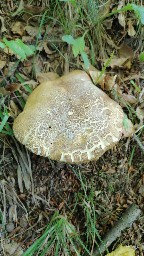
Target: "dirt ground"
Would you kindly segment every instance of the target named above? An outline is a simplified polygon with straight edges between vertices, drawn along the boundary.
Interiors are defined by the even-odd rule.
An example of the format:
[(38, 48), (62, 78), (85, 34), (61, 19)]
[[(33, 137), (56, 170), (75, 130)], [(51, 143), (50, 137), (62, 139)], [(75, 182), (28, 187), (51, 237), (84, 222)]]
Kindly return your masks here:
[[(120, 244), (134, 246), (137, 256), (144, 256), (144, 218), (143, 214), (144, 210), (144, 152), (133, 137), (126, 139), (122, 139), (115, 147), (104, 154), (98, 161), (80, 165), (79, 166), (59, 163), (43, 157), (37, 156), (28, 151), (14, 139), (1, 133), (0, 138), (0, 208), (4, 218), (0, 215), (0, 232), (1, 236), (0, 255), (3, 256), (4, 249), (7, 256), (16, 254), (9, 254), (8, 248), (15, 243), (25, 250), (41, 235), (54, 212), (58, 211), (76, 226), (85, 239), (84, 235), (86, 228), (86, 218), (81, 198), (83, 194), (83, 190), (77, 173), (81, 173), (86, 185), (88, 195), (92, 196), (95, 207), (96, 217), (96, 227), (102, 239), (130, 205), (135, 204), (141, 209), (141, 213), (138, 219), (134, 222), (132, 226), (123, 231), (120, 237), (112, 244), (110, 249), (114, 249)], [(136, 114), (137, 108), (144, 109), (143, 101), (141, 101), (138, 92), (130, 85), (130, 80), (133, 79), (140, 89), (142, 98), (144, 98), (144, 90), (142, 95), (144, 80), (144, 64), (139, 62), (138, 53), (140, 52), (138, 42), (141, 35), (134, 37), (125, 35), (123, 29), (116, 20), (110, 33), (117, 43), (119, 38), (136, 53), (130, 63), (130, 68), (121, 68), (118, 63), (116, 68), (108, 67), (106, 72), (118, 76), (118, 85), (122, 92), (123, 100), (133, 109), (129, 111), (125, 104), (117, 99), (117, 100), (134, 123), (136, 130), (143, 125), (144, 113), (141, 119)], [(41, 72), (53, 71), (61, 75), (68, 69), (71, 70), (78, 68), (82, 68), (78, 59), (76, 63), (69, 49), (60, 42), (56, 43), (56, 48), (54, 49), (49, 41), (48, 45), (39, 50), (39, 54), (35, 67), (37, 74)], [(2, 12), (1, 16), (4, 20), (5, 32), (1, 32), (1, 37), (5, 36), (9, 39), (27, 37), (25, 42), (33, 43), (36, 39), (32, 34), (35, 27), (35, 20), (32, 20), (31, 24), (34, 28), (29, 28), (22, 34), (13, 32), (13, 27), (17, 21), (21, 21), (23, 25), (22, 30), (25, 25), (25, 13), (20, 16), (11, 17), (6, 9), (16, 11), (19, 5), (13, 1), (0, 1)], [(29, 81), (32, 79), (39, 82), (32, 77), (31, 59), (19, 64), (17, 68)], [(9, 58), (10, 63), (16, 63), (16, 57), (12, 55), (0, 54), (0, 60), (4, 61)], [(57, 36), (62, 34), (61, 29), (55, 23), (49, 32), (51, 34), (55, 32)], [(3, 67), (1, 75), (1, 81), (2, 83), (4, 75), (10, 83), (8, 67)], [(64, 53), (66, 57), (67, 50), (72, 63), (68, 65), (62, 57)], [(142, 146), (144, 145), (144, 133), (142, 128), (139, 138)], [(115, 95), (105, 88), (101, 88), (108, 94), (115, 99)], [(36, 16), (38, 11), (35, 7), (31, 14)], [(102, 64), (100, 58), (97, 63), (97, 67), (101, 68)], [(45, 0), (45, 5), (40, 3), (41, 11), (47, 4)], [(13, 100), (15, 91), (8, 96)], [(11, 126), (14, 118), (11, 117), (9, 122)], [(9, 104), (9, 99), (7, 99), (5, 104)], [(37, 1), (34, 6), (39, 6)], [(28, 6), (24, 7), (28, 10)]]

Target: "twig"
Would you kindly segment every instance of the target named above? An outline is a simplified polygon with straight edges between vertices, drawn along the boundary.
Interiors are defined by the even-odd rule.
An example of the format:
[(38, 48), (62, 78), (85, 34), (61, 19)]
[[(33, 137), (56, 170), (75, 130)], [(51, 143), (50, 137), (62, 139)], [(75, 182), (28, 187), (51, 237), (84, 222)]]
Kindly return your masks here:
[(93, 255), (93, 256), (97, 256), (102, 254), (117, 238), (121, 236), (121, 232), (125, 229), (132, 225), (135, 220), (137, 219), (141, 212), (141, 211), (137, 205), (133, 204), (126, 210), (126, 211), (122, 216), (121, 218), (107, 234), (102, 240), (103, 242), (94, 250)]

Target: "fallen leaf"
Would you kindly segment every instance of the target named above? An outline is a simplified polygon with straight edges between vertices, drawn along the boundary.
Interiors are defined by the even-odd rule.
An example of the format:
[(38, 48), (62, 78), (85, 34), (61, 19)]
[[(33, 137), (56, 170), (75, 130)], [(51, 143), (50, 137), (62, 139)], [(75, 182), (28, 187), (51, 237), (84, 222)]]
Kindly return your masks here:
[(93, 71), (89, 71), (89, 73), (95, 85), (96, 84), (100, 84), (103, 89), (104, 87), (104, 82), (105, 74), (102, 74), (101, 71), (97, 70)]
[(3, 33), (7, 31), (7, 30), (4, 24), (4, 19), (1, 15), (0, 17), (1, 23), (1, 30), (0, 28), (1, 33)]
[(135, 251), (132, 246), (124, 246), (120, 245), (116, 250), (112, 252), (107, 254), (106, 256), (135, 256)]
[(39, 27), (34, 26), (36, 27), (34, 27), (29, 25), (28, 26), (24, 26), (26, 27), (24, 28), (27, 33), (31, 36), (34, 37), (38, 35), (39, 31)]
[(44, 42), (43, 47), (45, 51), (48, 55), (54, 54), (54, 51), (50, 50), (47, 44), (47, 42)]
[(128, 27), (128, 35), (132, 37), (136, 34), (136, 32), (133, 26), (131, 19), (129, 19), (127, 23)]
[(133, 59), (134, 55), (134, 52), (131, 47), (126, 44), (125, 44), (121, 45), (121, 46), (119, 50), (119, 57), (122, 58), (126, 58)]
[(20, 88), (20, 84), (15, 83), (11, 83), (11, 84), (6, 85), (5, 89), (10, 92), (12, 92), (16, 91)]
[(129, 94), (123, 93), (121, 94), (123, 95), (121, 95), (125, 101), (131, 104), (133, 104), (137, 103), (137, 100), (135, 96)]
[[(123, 27), (125, 28), (126, 23), (125, 18), (125, 13), (120, 12), (118, 15), (119, 24)], [(118, 5), (117, 10), (119, 10), (125, 5), (125, 1), (124, 0), (120, 0), (122, 1), (119, 1)]]
[(9, 111), (9, 115), (14, 118), (16, 118), (20, 113), (20, 111), (18, 107), (13, 100), (10, 100)]
[(35, 14), (40, 14), (44, 9), (44, 7), (37, 6), (31, 5), (25, 5), (24, 8), (26, 12), (30, 12), (32, 14), (37, 15)]
[(31, 36), (23, 36), (22, 39), (22, 41), (27, 43), (28, 41), (30, 44), (33, 39), (33, 37)]
[(11, 221), (17, 222), (17, 205), (14, 204), (10, 206), (9, 209), (8, 213), (9, 215), (9, 222), (13, 222)]
[(116, 57), (114, 58), (113, 58), (110, 62), (108, 66), (110, 66), (112, 68), (118, 67), (121, 68), (125, 68), (130, 69), (131, 67), (131, 62), (128, 58), (120, 57), (122, 58)]
[(119, 24), (123, 27), (125, 28), (126, 24), (125, 17), (124, 13), (120, 13), (118, 16)]
[(104, 88), (106, 91), (110, 91), (115, 87), (116, 83), (116, 81), (117, 75), (114, 76), (106, 75), (105, 80), (105, 84)]
[(18, 21), (14, 24), (14, 25), (11, 30), (12, 30), (13, 34), (16, 34), (22, 36), (24, 33), (24, 26), (22, 22)]
[(17, 243), (12, 241), (9, 243), (8, 240), (6, 244), (6, 240), (3, 244), (4, 251), (6, 254), (4, 255), (10, 256), (12, 255), (19, 256), (23, 255), (23, 251), (21, 246), (19, 246), (21, 245)]
[(0, 60), (0, 69), (4, 69), (2, 68), (6, 65), (6, 61)]

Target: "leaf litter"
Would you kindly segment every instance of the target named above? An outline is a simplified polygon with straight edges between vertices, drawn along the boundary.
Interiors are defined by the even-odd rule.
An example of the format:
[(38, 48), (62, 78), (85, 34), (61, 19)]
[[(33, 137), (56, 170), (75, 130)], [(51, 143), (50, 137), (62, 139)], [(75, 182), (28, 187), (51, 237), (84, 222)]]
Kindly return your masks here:
[[(99, 161), (79, 166), (73, 166), (62, 164), (31, 154), (12, 138), (7, 138), (3, 134), (0, 138), (0, 206), (3, 217), (1, 252), (10, 255), (21, 255), (43, 232), (48, 222), (55, 211), (59, 210), (61, 214), (66, 215), (82, 234), (86, 232), (86, 217), (80, 199), (83, 195), (80, 181), (74, 173), (80, 171), (85, 176), (87, 181), (86, 185), (88, 189), (87, 194), (94, 192), (94, 201), (97, 217), (96, 228), (102, 237), (111, 228), (121, 215), (132, 203), (136, 203), (143, 210), (144, 165), (143, 160), (143, 152), (134, 139), (121, 141), (114, 149), (106, 153)], [(20, 58), (10, 49), (4, 50), (0, 57), (1, 81), (0, 93), (5, 99), (5, 103), (9, 110), (9, 124), (11, 125), (15, 116), (22, 110), (21, 95), (26, 99), (28, 95), (26, 88), (27, 83), (33, 89), (41, 82), (55, 78), (67, 71), (84, 67), (85, 56), (80, 57), (81, 45), (67, 46), (62, 40), (62, 36), (67, 35), (56, 20), (43, 24), (40, 31), (39, 26), (41, 18), (50, 1), (37, 2), (31, 1), (31, 5), (26, 1), (18, 1), (11, 1), (2, 5), (2, 13), (7, 13), (7, 7), (11, 14), (6, 16), (1, 13), (1, 32), (6, 43), (11, 40), (20, 40), (38, 48), (38, 53), (25, 59), (24, 52), (23, 57), (24, 61), (16, 62)], [(143, 130), (144, 126), (144, 82), (143, 63), (138, 60), (139, 49), (143, 49), (141, 45), (137, 45), (137, 39), (142, 36), (136, 32), (136, 21), (132, 13), (123, 12), (108, 18), (104, 24), (100, 36), (105, 43), (105, 47), (97, 51), (99, 54), (92, 66), (88, 67), (88, 71), (94, 82), (104, 90), (122, 106), (133, 121), (142, 146), (144, 142)], [(142, 256), (144, 249), (142, 241), (143, 227), (143, 217), (141, 216), (131, 227), (123, 231), (122, 235), (115, 243), (111, 249), (116, 249), (119, 244), (134, 246), (137, 255)], [(124, 7), (125, 1), (111, 4), (109, 0), (100, 10), (104, 9), (106, 14)], [(82, 50), (91, 59), (90, 52), (89, 37), (86, 41), (82, 41)], [(19, 81), (16, 75), (18, 69), (25, 81)], [(74, 38), (82, 38), (83, 34), (78, 31)], [(140, 10), (134, 6), (136, 12), (139, 16)], [(110, 26), (106, 29), (108, 22)], [(2, 46), (2, 38), (0, 42)]]

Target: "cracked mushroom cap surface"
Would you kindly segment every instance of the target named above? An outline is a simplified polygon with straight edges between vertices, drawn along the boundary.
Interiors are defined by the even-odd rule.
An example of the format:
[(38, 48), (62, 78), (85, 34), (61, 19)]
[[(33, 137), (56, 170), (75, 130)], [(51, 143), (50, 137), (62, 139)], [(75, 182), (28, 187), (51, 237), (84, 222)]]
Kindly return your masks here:
[(120, 105), (113, 100), (100, 89), (93, 84), (89, 76), (83, 71), (74, 71), (64, 76), (53, 81), (44, 82), (37, 87), (29, 96), (23, 112), (15, 119), (13, 127), (14, 133), (17, 140), (27, 147), (29, 150), (38, 155), (48, 157), (54, 160), (71, 163), (81, 163), (96, 160), (112, 147), (121, 139), (124, 127), (123, 128), (124, 113)]

